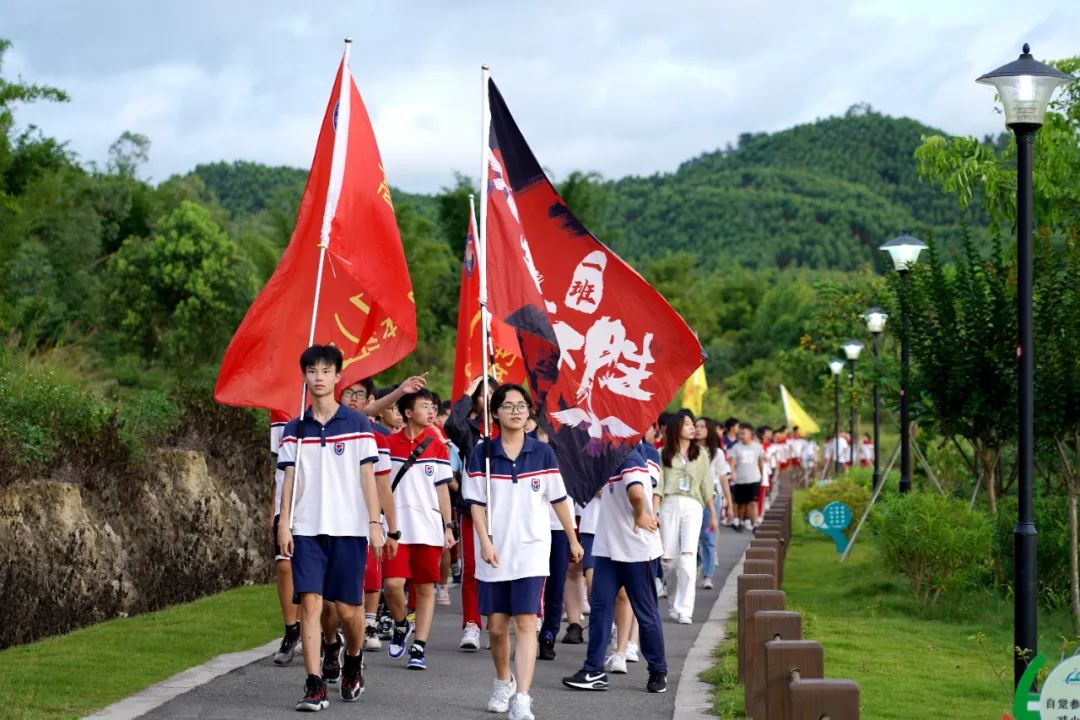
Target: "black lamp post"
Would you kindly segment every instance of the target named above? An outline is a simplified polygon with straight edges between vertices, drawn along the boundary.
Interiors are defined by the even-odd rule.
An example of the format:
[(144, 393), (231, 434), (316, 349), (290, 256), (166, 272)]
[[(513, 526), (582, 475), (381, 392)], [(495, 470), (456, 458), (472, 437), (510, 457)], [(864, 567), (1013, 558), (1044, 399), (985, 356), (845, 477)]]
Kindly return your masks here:
[(857, 443), (856, 422), (855, 377), (856, 362), (860, 353), (864, 347), (863, 343), (856, 340), (849, 340), (841, 346), (849, 362), (850, 395), (850, 438), (849, 442), (850, 468), (854, 468), (856, 463), (856, 447)]
[(1033, 454), (1034, 438), (1033, 415), (1032, 276), (1032, 177), (1034, 136), (1042, 125), (1050, 98), (1057, 87), (1074, 78), (1033, 58), (1026, 43), (1018, 59), (978, 78), (977, 82), (994, 86), (1004, 107), (1006, 125), (1015, 133), (1017, 149), (1017, 188), (1018, 416), (1018, 521), (1014, 531), (1015, 590), (1014, 601), (1014, 685), (1018, 685), (1027, 665), (1037, 654), (1037, 572), (1036, 551), (1037, 537), (1033, 514)]
[(831, 372), (834, 377), (835, 401), (834, 418), (834, 436), (832, 441), (833, 445), (834, 463), (834, 479), (839, 478), (840, 468), (839, 428), (840, 396), (840, 376), (844, 367), (844, 361), (837, 359), (833, 359), (829, 361), (829, 367)]
[(880, 336), (884, 329), (888, 316), (880, 307), (873, 307), (863, 315), (872, 338), (872, 349), (875, 366), (875, 375), (873, 384), (873, 488), (876, 492), (881, 481), (880, 472), (879, 452), (880, 444), (879, 440), (880, 426), (879, 397), (879, 389), (876, 375), (880, 352), (879, 344)]
[(916, 238), (905, 234), (891, 240), (882, 245), (880, 249), (888, 253), (901, 279), (900, 303), (901, 307), (901, 372), (900, 405), (901, 445), (899, 492), (904, 493), (911, 491), (911, 458), (909, 425), (910, 427), (910, 411), (908, 391), (910, 368), (908, 333), (909, 323), (907, 304), (908, 288), (908, 270), (917, 260), (922, 251), (927, 248), (926, 244)]

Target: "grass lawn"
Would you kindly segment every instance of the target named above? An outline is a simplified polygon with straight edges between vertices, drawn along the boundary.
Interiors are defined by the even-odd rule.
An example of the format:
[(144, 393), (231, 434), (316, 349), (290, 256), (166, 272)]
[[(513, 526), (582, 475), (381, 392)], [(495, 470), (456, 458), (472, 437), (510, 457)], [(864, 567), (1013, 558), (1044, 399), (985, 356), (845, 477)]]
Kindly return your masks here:
[(161, 680), (224, 653), (246, 650), (266, 643), (281, 632), (281, 618), (273, 585), (242, 587), (186, 604), (130, 618), (108, 621), (64, 635), (0, 651), (0, 706), (3, 718), (80, 718)]
[[(907, 582), (880, 569), (869, 535), (861, 535), (849, 559), (841, 565), (832, 541), (806, 527), (797, 514), (785, 570), (785, 588), (789, 609), (803, 613), (805, 637), (820, 641), (825, 649), (825, 675), (859, 682), (863, 717), (875, 720), (906, 720), (929, 717), (998, 720), (1012, 705), (1012, 603), (989, 591), (943, 596), (937, 608), (925, 609), (913, 603)], [(735, 681), (734, 642), (728, 640), (717, 649), (717, 665), (701, 677), (718, 686), (715, 709), (721, 717), (742, 717), (742, 689)], [(1040, 648), (1049, 658), (1048, 666), (1056, 664), (1063, 642), (1074, 643), (1068, 615), (1040, 610)]]

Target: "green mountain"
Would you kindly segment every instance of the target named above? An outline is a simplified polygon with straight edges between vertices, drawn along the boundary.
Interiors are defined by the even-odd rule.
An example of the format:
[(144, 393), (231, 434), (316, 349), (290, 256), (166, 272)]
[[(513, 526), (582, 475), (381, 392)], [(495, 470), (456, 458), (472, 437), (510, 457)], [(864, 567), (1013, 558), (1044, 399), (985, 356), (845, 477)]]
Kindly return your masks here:
[(631, 261), (654, 257), (667, 251), (687, 251), (698, 255), (707, 268), (721, 267), (734, 263), (752, 268), (802, 266), (847, 270), (864, 263), (880, 262), (876, 247), (902, 231), (931, 234), (948, 246), (958, 242), (961, 225), (982, 226), (986, 222), (980, 211), (959, 212), (954, 199), (918, 179), (913, 154), (923, 136), (942, 133), (915, 120), (889, 117), (857, 105), (841, 117), (834, 117), (771, 134), (742, 134), (737, 146), (701, 155), (681, 165), (674, 173), (621, 179), (610, 184), (612, 199), (603, 224), (616, 231), (613, 247)]

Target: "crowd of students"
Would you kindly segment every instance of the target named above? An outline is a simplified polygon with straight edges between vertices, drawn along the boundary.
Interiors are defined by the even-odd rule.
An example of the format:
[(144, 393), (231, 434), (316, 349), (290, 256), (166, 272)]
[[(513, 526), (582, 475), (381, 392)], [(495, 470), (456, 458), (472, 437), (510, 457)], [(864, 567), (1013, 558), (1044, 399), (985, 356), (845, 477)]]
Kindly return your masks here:
[[(461, 586), (461, 651), (480, 651), (484, 629), (495, 673), (487, 710), (521, 720), (534, 718), (530, 690), (537, 660), (552, 660), (564, 621), (561, 644), (588, 644), (582, 668), (561, 682), (574, 690), (607, 690), (610, 674), (627, 673), (627, 663), (646, 660), (648, 692), (666, 692), (667, 671), (661, 598), (673, 623), (691, 624), (697, 587), (712, 588), (719, 528), (741, 532), (755, 529), (783, 472), (813, 472), (818, 450), (795, 429), (756, 428), (732, 418), (720, 424), (685, 410), (662, 416), (584, 507), (569, 499), (556, 454), (538, 421), (529, 391), (518, 385), (485, 385), (478, 377), (461, 398), (445, 403), (426, 388), (426, 376), (409, 377), (399, 385), (376, 391), (370, 379), (339, 389), (343, 356), (334, 346), (313, 346), (304, 351), (299, 361), (310, 404), (302, 417), (271, 423), (271, 450), (276, 456), (272, 531), (278, 590), (285, 632), (273, 662), (283, 666), (302, 653), (307, 679), (296, 710), (317, 711), (329, 706), (329, 684), (338, 684), (341, 699), (354, 702), (365, 689), (363, 652), (381, 650), (417, 672), (427, 669), (426, 649), (437, 605), (450, 605), (448, 587)], [(491, 423), (491, 439), (484, 441), (485, 414)], [(511, 667), (511, 633), (517, 640)]]

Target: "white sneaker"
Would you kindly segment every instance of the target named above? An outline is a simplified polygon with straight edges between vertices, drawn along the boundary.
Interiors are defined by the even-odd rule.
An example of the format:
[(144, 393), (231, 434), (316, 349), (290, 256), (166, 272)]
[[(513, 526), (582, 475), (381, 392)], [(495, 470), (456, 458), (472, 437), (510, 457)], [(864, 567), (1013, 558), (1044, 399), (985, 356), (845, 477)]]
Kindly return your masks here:
[(517, 686), (516, 680), (512, 674), (510, 679), (506, 681), (501, 681), (496, 678), (494, 682), (492, 693), (487, 706), (488, 712), (498, 713), (507, 712), (510, 706), (511, 699), (516, 692)]
[(677, 623), (687, 625), (692, 623), (692, 618), (688, 615), (679, 615), (677, 619)]
[(470, 622), (466, 624), (459, 646), (460, 649), (469, 650), (478, 650), (480, 643), (480, 628), (474, 623)]
[(702, 588), (708, 590), (713, 589), (713, 582), (711, 577), (705, 577), (702, 583)]
[(535, 720), (535, 716), (532, 711), (532, 701), (530, 696), (526, 694), (518, 693), (512, 697), (509, 715), (509, 720)]
[(633, 662), (635, 663), (640, 662), (639, 647), (636, 643), (630, 641), (627, 645), (625, 656), (627, 662)]
[(365, 637), (363, 645), (363, 650), (381, 650), (382, 645), (376, 626), (372, 625), (365, 626)]
[(447, 587), (444, 585), (436, 585), (436, 604), (442, 606), (449, 606), (451, 603), (449, 593)]
[(663, 582), (660, 578), (655, 578), (655, 583), (657, 595), (658, 598), (667, 598), (667, 592)]
[(669, 613), (671, 619), (678, 622), (681, 616), (680, 613), (676, 610), (674, 606), (670, 606)]
[(605, 663), (605, 667), (607, 671), (613, 674), (627, 674), (627, 660), (624, 654), (615, 653), (608, 657)]
[(539, 617), (537, 617), (536, 624), (536, 629), (538, 633), (542, 630), (543, 624), (543, 619)]

